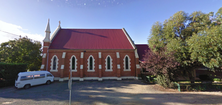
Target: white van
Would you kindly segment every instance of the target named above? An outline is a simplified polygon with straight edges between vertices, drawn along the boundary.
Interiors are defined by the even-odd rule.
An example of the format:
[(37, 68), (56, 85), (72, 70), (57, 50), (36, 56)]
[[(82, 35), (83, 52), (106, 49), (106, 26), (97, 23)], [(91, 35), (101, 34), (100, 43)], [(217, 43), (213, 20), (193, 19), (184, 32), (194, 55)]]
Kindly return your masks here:
[(54, 81), (54, 77), (50, 72), (46, 71), (33, 71), (31, 72), (20, 72), (18, 75), (18, 76), (15, 81), (15, 87), (18, 88), (24, 88), (26, 89), (31, 87), (31, 86), (43, 84), (49, 84)]

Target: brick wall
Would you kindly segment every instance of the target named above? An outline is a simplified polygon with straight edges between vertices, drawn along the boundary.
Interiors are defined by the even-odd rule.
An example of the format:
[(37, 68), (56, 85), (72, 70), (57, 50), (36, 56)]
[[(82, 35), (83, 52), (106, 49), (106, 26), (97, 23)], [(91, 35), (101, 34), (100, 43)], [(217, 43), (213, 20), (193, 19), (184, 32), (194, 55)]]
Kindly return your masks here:
[[(44, 68), (48, 71), (50, 71), (51, 67), (51, 60), (54, 55), (56, 55), (58, 58), (58, 71), (56, 72), (50, 72), (56, 77), (61, 77), (59, 78), (68, 77), (70, 68), (70, 59), (74, 54), (77, 60), (77, 72), (72, 72), (72, 76), (75, 77), (112, 77), (131, 76), (136, 76), (136, 64), (138, 64), (137, 59), (139, 58), (135, 58), (135, 55), (134, 50), (59, 50), (49, 49), (48, 59), (46, 56), (46, 58), (49, 64)], [(88, 63), (87, 59), (88, 59), (91, 54), (95, 60), (95, 71), (93, 72), (88, 72)], [(124, 71), (124, 58), (127, 54), (128, 55), (130, 59), (130, 70), (132, 71)], [(108, 55), (111, 57), (112, 61), (112, 71), (106, 71), (106, 67), (105, 60)], [(63, 52), (66, 52), (65, 58), (62, 58)], [(117, 58), (117, 56), (116, 52), (120, 52), (119, 53), (120, 58)], [(84, 55), (82, 59), (80, 56), (81, 56), (81, 52), (85, 54)], [(101, 58), (99, 58), (99, 56), (98, 52), (101, 52)], [(121, 65), (120, 66), (120, 69), (118, 69), (117, 64)], [(83, 65), (83, 69), (80, 69), (80, 65)], [(64, 65), (64, 69), (61, 69), (61, 66)], [(101, 65), (101, 69), (99, 69), (99, 65)], [(45, 64), (46, 66), (46, 61)]]

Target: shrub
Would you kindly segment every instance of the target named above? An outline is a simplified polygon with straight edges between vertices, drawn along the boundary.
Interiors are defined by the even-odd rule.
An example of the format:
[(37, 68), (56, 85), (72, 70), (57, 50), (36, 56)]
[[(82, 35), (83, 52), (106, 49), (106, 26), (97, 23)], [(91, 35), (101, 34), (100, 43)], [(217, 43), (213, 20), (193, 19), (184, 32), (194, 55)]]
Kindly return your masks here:
[(158, 75), (157, 78), (157, 83), (166, 88), (175, 88), (175, 85), (167, 76), (163, 75)]
[(25, 72), (27, 67), (27, 64), (15, 63), (0, 63), (0, 87), (5, 86), (14, 85), (15, 81), (16, 78), (19, 72)]

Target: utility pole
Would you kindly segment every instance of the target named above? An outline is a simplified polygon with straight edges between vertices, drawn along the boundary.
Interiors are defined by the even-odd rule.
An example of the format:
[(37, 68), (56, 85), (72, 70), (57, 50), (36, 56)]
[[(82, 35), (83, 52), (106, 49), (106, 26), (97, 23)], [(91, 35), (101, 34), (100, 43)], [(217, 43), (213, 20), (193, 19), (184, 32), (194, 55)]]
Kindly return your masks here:
[(69, 79), (68, 83), (69, 93), (69, 105), (71, 105), (71, 95), (72, 83), (72, 70), (70, 68)]

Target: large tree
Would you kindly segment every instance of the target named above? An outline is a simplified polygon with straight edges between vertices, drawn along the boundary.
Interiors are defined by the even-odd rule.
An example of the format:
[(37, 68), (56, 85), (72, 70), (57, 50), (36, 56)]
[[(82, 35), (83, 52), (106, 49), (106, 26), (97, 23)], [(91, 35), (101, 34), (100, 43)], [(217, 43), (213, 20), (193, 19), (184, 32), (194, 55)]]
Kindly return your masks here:
[[(163, 47), (167, 47), (167, 51), (172, 52), (174, 52), (174, 55), (177, 61), (181, 64), (181, 68), (179, 69), (183, 69), (185, 70), (192, 81), (192, 83), (194, 79), (194, 75), (192, 73), (193, 70), (201, 65), (203, 65), (211, 68), (216, 67), (218, 67), (220, 63), (219, 62), (222, 53), (219, 49), (219, 45), (222, 43), (219, 41), (217, 41), (213, 42), (217, 45), (218, 45), (215, 49), (213, 54), (217, 54), (218, 55), (214, 57), (216, 58), (211, 60), (211, 57), (213, 56), (209, 56), (210, 52), (212, 52), (212, 50), (203, 50), (206, 48), (211, 45), (203, 45), (209, 42), (203, 42), (206, 40), (202, 37), (208, 37), (208, 40), (213, 40), (209, 38), (212, 36), (210, 35), (214, 35), (215, 38), (220, 38), (217, 40), (222, 40), (220, 36), (222, 35), (220, 34), (221, 26), (220, 27), (221, 20), (222, 9), (221, 7), (215, 15), (213, 12), (207, 13), (207, 14), (200, 11), (194, 12), (190, 15), (182, 11), (180, 11), (176, 13), (171, 17), (163, 22), (164, 23), (157, 22), (152, 26), (151, 33), (150, 37), (148, 41), (150, 47), (154, 52), (159, 51), (159, 49)], [(204, 47), (202, 52), (207, 54), (209, 54), (204, 56), (210, 59), (210, 60), (202, 60), (201, 56), (196, 53), (198, 53), (202, 51), (196, 49), (199, 47)], [(215, 59), (219, 61), (212, 64), (215, 61)], [(213, 34), (209, 32), (213, 32), (215, 34)], [(204, 35), (203, 33), (209, 33)], [(202, 41), (203, 43), (200, 42)], [(207, 61), (208, 63), (205, 62)]]
[(20, 38), (13, 40), (11, 40), (7, 42), (1, 43), (0, 48), (0, 62), (11, 63), (24, 63), (28, 64), (28, 69), (31, 70), (39, 70), (39, 67), (40, 69), (42, 59), (41, 54), (42, 50), (41, 47), (41, 43), (38, 41), (32, 41), (34, 40), (27, 38), (29, 37), (20, 37)]
[(208, 17), (211, 17), (210, 22), (211, 23), (206, 24), (203, 27), (203, 29), (193, 34), (187, 42), (189, 46), (189, 51), (191, 54), (191, 58), (193, 62), (199, 62), (212, 70), (218, 69), (222, 69), (221, 67), (222, 65), (222, 24), (221, 26), (222, 18), (222, 9), (221, 7), (215, 15), (211, 12), (210, 16)]

